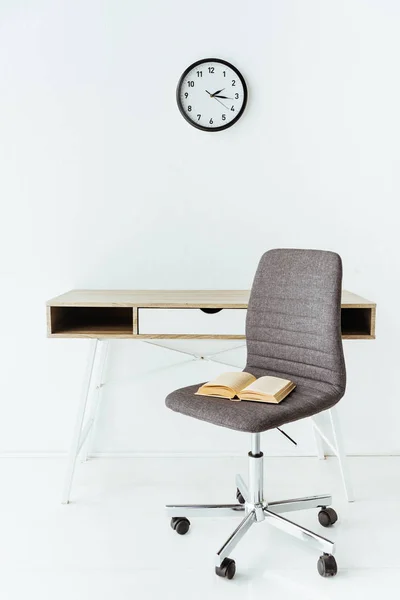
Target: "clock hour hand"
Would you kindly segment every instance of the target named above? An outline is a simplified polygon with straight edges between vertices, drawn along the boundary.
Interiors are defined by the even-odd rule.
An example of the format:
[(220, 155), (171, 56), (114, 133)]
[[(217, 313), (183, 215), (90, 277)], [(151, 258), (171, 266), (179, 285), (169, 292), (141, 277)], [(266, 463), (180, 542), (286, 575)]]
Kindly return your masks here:
[(213, 94), (210, 95), (213, 97), (214, 97), (222, 92), (225, 88), (222, 89), (217, 91)]

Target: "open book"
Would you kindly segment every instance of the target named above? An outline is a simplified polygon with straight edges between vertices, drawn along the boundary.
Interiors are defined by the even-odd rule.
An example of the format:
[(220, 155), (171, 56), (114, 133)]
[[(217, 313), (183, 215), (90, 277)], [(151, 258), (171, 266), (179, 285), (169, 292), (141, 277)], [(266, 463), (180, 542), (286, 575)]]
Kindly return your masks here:
[(289, 380), (271, 376), (265, 376), (257, 378), (250, 374), (245, 372), (229, 372), (222, 374), (215, 379), (201, 386), (196, 393), (198, 395), (220, 397), (238, 401), (243, 400), (278, 404), (297, 386)]

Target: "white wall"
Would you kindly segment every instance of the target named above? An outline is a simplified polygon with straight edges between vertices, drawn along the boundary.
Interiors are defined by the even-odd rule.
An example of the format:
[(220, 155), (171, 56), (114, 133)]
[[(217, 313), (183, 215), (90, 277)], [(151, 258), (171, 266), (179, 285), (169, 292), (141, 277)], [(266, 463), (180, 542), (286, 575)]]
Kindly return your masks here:
[[(398, 341), (400, 335), (398, 210), (399, 192), (400, 87), (398, 75), (400, 8), (396, 0), (278, 1), (204, 0), (197, 6), (182, 0), (127, 2), (80, 0), (1, 1), (0, 6), (0, 140), (1, 379), (0, 452), (62, 452), (68, 449), (88, 341), (46, 339), (44, 301), (71, 288), (249, 288), (260, 254), (272, 247), (326, 248), (339, 252), (344, 259), (344, 287), (378, 302), (377, 341), (347, 341), (348, 392), (340, 407), (348, 450), (357, 454), (400, 453), (400, 403), (395, 388), (399, 364)], [(245, 436), (177, 416), (163, 408), (164, 395), (175, 387), (206, 379), (221, 369), (208, 364), (172, 367), (155, 376), (154, 367), (173, 365), (181, 356), (138, 343), (113, 342), (96, 441), (97, 452), (239, 452), (247, 447)], [(241, 70), (249, 86), (249, 104), (241, 121), (226, 132), (207, 134), (190, 127), (182, 118), (175, 103), (175, 87), (182, 71), (193, 61), (211, 55), (229, 60)], [(308, 423), (289, 426), (300, 442), (299, 454), (314, 452)], [(293, 447), (273, 431), (268, 437), (267, 452), (292, 453)]]

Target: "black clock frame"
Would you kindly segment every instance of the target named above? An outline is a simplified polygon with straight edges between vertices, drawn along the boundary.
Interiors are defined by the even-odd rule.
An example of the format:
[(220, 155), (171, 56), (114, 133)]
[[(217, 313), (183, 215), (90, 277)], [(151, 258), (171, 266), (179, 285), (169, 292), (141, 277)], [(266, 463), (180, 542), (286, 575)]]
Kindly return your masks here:
[[(230, 63), (224, 60), (216, 58), (205, 58), (197, 61), (190, 65), (184, 72), (180, 78), (177, 86), (176, 95), (178, 107), (184, 119), (194, 127), (203, 131), (212, 132), (218, 132), (227, 129), (236, 123), (242, 115), (246, 107), (248, 95), (247, 86), (243, 77), (236, 67)], [(194, 68), (206, 62), (214, 62), (222, 64), (228, 67), (234, 71), (242, 83), (244, 96), (243, 104), (240, 110), (233, 120), (228, 123), (228, 124), (213, 128), (201, 125), (191, 120), (184, 109), (181, 102), (180, 93), (182, 85), (188, 73)]]

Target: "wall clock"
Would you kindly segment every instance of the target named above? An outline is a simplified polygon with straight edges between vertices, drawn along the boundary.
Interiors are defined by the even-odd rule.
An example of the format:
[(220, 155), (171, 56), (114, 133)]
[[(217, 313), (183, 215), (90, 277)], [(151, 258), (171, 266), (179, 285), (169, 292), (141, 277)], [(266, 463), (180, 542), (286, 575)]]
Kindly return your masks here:
[(247, 87), (243, 77), (236, 67), (222, 59), (211, 58), (200, 60), (189, 66), (182, 75), (178, 83), (176, 96), (179, 109), (183, 117), (193, 126), (204, 131), (220, 131), (228, 128), (238, 121), (245, 109), (247, 101)]

